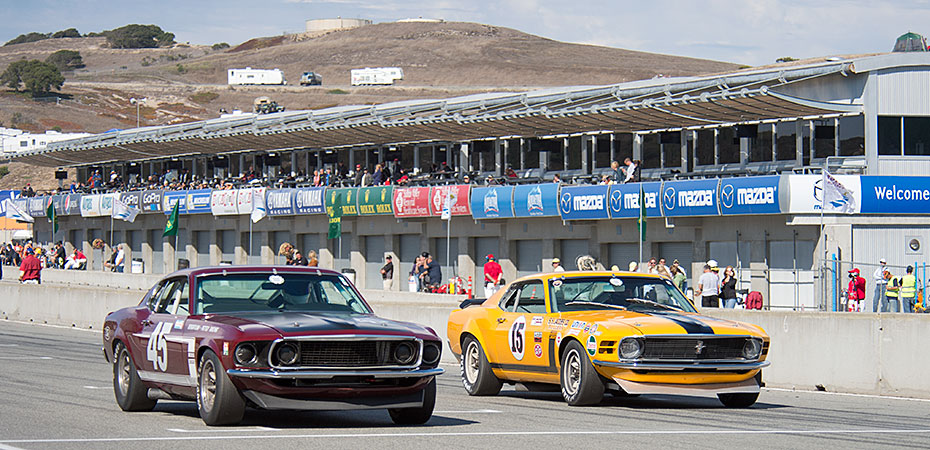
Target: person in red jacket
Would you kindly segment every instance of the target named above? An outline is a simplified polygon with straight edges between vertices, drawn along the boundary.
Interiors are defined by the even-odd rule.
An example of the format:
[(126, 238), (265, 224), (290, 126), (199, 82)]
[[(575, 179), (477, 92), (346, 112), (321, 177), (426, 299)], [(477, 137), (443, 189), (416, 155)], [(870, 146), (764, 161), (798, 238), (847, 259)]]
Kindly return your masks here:
[(848, 311), (861, 311), (861, 302), (865, 297), (866, 283), (865, 279), (860, 276), (860, 272), (858, 268), (854, 268), (848, 272), (850, 280), (848, 287)]
[(24, 284), (40, 284), (41, 263), (34, 253), (34, 251), (31, 247), (27, 247), (25, 251), (25, 256), (20, 266), (21, 275), (20, 276), (20, 281)]

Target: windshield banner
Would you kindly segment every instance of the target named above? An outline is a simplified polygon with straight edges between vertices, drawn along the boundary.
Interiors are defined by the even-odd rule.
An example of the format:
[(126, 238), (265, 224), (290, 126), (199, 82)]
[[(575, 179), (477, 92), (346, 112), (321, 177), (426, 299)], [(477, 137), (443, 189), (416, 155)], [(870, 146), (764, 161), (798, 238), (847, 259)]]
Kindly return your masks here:
[(490, 186), (488, 187), (476, 187), (472, 189), (471, 200), (471, 206), (472, 216), (476, 219), (503, 218), (509, 218), (514, 216), (512, 199), (514, 191), (513, 186)]
[(750, 214), (781, 214), (781, 208), (779, 202), (779, 186), (781, 177), (777, 175), (765, 176), (726, 178), (721, 180), (719, 196), (721, 213), (725, 215)]
[(163, 207), (163, 199), (164, 191), (160, 190), (147, 190), (143, 191), (141, 200), (142, 204), (142, 213), (150, 213), (161, 212)]
[(682, 216), (708, 216), (719, 215), (717, 196), (719, 180), (715, 179), (699, 180), (668, 181), (663, 184), (661, 201), (664, 215), (669, 217)]
[(559, 185), (556, 183), (547, 183), (543, 184), (518, 185), (513, 188), (513, 208), (515, 217), (534, 217), (559, 216), (558, 195)]
[(573, 220), (604, 219), (608, 218), (608, 190), (610, 186), (606, 185), (597, 185), (593, 186), (563, 186), (559, 195), (559, 207), (561, 214), (563, 220)]
[(392, 199), (393, 199), (393, 186), (377, 186), (373, 187), (360, 188), (358, 194), (358, 209), (359, 215), (393, 215)]
[(186, 201), (187, 203), (187, 213), (190, 214), (211, 213), (211, 201), (212, 191), (208, 189), (202, 189), (200, 190), (191, 190), (187, 191)]
[(312, 187), (310, 188), (301, 188), (296, 190), (294, 197), (294, 204), (295, 214), (299, 215), (314, 214), (320, 214), (325, 212), (324, 203), (324, 188), (320, 187)]
[(441, 186), (434, 186), (430, 188), (430, 212), (432, 216), (440, 216), (443, 210), (445, 198), (450, 196), (452, 197), (451, 206), (451, 215), (456, 216), (467, 215), (471, 215), (471, 211), (469, 197), (470, 185), (445, 185)]
[(661, 209), (659, 200), (661, 193), (661, 182), (646, 182), (644, 183), (631, 183), (610, 185), (609, 196), (609, 208), (611, 218), (638, 218), (640, 214), (640, 187), (642, 185), (645, 202), (647, 217), (661, 217)]
[(393, 196), (394, 215), (399, 218), (406, 217), (426, 217), (430, 215), (429, 206), (429, 199), (430, 187), (413, 187), (411, 188), (402, 188), (394, 189)]
[(327, 189), (325, 194), (327, 214), (330, 214), (334, 204), (338, 198), (341, 208), (343, 217), (348, 216), (358, 216), (357, 201), (358, 188), (340, 188), (338, 189)]
[(216, 216), (223, 215), (234, 215), (238, 214), (237, 199), (237, 190), (231, 189), (225, 190), (215, 190), (211, 192), (211, 213)]

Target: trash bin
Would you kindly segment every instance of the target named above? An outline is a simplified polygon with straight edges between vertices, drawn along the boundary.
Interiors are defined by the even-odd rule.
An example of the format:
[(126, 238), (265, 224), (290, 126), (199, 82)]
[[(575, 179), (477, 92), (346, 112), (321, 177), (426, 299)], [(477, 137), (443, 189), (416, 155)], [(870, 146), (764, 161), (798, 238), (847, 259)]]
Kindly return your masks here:
[(230, 266), (232, 265), (232, 261), (227, 260), (223, 260), (218, 264), (221, 266)]
[(130, 272), (134, 274), (140, 274), (144, 272), (144, 267), (142, 258), (133, 258), (131, 262), (131, 268)]
[(190, 262), (188, 259), (184, 258), (180, 258), (178, 259), (177, 268), (178, 270), (190, 268)]
[(350, 268), (345, 268), (341, 270), (342, 274), (354, 285), (356, 281), (356, 272), (354, 269)]

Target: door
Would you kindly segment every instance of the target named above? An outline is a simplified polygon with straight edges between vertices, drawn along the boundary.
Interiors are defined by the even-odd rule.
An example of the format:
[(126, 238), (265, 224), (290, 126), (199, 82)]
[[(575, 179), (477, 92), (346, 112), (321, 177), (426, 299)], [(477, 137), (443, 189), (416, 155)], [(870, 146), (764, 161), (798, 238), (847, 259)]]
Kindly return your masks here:
[(133, 349), (133, 356), (140, 378), (146, 381), (157, 383), (166, 390), (173, 391), (169, 386), (180, 386), (189, 387), (194, 385), (195, 370), (187, 355), (194, 350), (193, 339), (184, 337), (185, 322), (189, 313), (189, 289), (186, 276), (167, 280), (154, 289), (147, 306), (140, 316), (142, 329), (132, 335)]
[(540, 381), (539, 376), (556, 370), (549, 357), (552, 352), (548, 337), (543, 331), (546, 313), (545, 297), (543, 283), (537, 279), (513, 285), (503, 297), (499, 306), (501, 311), (490, 337), (494, 342), (490, 345), (493, 361), (492, 367), (507, 373), (506, 378), (521, 381)]

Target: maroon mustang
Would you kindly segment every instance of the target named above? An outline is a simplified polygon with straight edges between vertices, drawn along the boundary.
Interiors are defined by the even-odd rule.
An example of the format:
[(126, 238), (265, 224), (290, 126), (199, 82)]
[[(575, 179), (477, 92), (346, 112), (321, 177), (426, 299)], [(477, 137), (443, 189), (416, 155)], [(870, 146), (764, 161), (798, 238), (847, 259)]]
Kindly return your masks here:
[(207, 425), (235, 424), (241, 421), (246, 406), (267, 409), (307, 410), (386, 409), (396, 424), (422, 424), (430, 419), (434, 407), (441, 349), (441, 340), (430, 327), (379, 318), (349, 281), (339, 273), (323, 269), (294, 266), (221, 266), (182, 270), (166, 276), (147, 292), (140, 304), (108, 314), (103, 327), (103, 348), (106, 359), (113, 362), (113, 385), (117, 403), (125, 411), (152, 410), (158, 399), (197, 400), (201, 417)]

